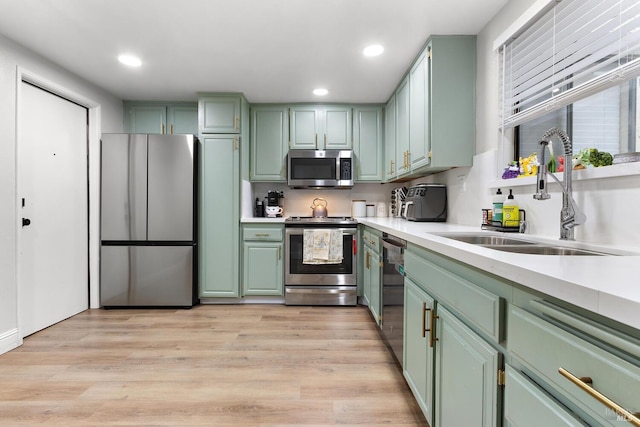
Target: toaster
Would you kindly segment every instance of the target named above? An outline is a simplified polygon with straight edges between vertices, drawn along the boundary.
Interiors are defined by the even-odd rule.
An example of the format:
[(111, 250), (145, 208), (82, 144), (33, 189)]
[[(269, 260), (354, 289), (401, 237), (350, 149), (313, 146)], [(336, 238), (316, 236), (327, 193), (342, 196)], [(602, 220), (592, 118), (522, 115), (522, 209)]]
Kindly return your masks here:
[(442, 184), (423, 183), (410, 187), (407, 192), (403, 209), (403, 216), (410, 221), (437, 222), (446, 222), (447, 216), (447, 199), (446, 186)]

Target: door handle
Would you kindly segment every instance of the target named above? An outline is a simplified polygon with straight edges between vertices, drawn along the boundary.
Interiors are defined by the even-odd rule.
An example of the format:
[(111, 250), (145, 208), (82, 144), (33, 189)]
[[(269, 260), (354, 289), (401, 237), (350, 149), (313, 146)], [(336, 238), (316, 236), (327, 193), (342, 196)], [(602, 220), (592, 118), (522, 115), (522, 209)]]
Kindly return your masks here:
[(30, 219), (26, 218), (22, 218), (22, 227), (29, 226), (31, 223)]

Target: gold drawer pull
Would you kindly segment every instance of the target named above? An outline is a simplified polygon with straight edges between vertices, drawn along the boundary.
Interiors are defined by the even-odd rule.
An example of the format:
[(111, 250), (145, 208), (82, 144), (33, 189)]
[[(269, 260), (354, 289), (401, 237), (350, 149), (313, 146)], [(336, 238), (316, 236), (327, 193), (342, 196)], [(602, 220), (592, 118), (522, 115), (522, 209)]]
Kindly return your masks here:
[(565, 369), (561, 367), (557, 370), (560, 374), (576, 385), (588, 394), (612, 410), (618, 415), (622, 416), (624, 420), (629, 422), (635, 426), (640, 427), (640, 419), (637, 414), (632, 413), (627, 410), (606, 396), (599, 392), (593, 387), (591, 378), (587, 377), (577, 377)]
[(269, 233), (255, 233), (255, 236), (258, 237), (269, 237)]
[(430, 336), (430, 347), (433, 348), (435, 344), (435, 342), (439, 340), (438, 339), (435, 335), (435, 320), (440, 318), (435, 314), (435, 310), (431, 310), (431, 316), (430, 331), (431, 329)]

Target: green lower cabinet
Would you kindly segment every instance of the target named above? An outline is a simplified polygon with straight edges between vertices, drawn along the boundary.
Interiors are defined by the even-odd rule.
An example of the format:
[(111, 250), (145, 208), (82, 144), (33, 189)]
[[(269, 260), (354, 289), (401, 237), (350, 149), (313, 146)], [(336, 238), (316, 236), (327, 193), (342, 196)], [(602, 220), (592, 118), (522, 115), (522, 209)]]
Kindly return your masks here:
[(199, 294), (201, 298), (220, 297), (239, 297), (239, 291), (239, 184), (239, 143), (237, 135), (204, 135), (200, 139), (200, 177), (200, 221), (199, 262)]
[(463, 426), (475, 426), (490, 427), (500, 425), (499, 402), (498, 370), (501, 368), (502, 355), (441, 305), (437, 305), (435, 355), (435, 424), (431, 423), (433, 427)]
[(506, 369), (506, 382), (504, 408), (505, 427), (582, 427), (587, 425), (572, 415), (561, 403), (557, 401), (530, 379), (507, 364)]
[(283, 228), (280, 224), (275, 226), (254, 225), (243, 227), (243, 267), (242, 284), (243, 296), (283, 296), (284, 249), (283, 234)]
[(381, 321), (381, 276), (380, 255), (370, 247), (365, 246), (364, 279), (363, 281), (365, 297), (368, 303), (369, 308), (377, 324), (380, 325)]
[(433, 398), (434, 351), (430, 344), (430, 334), (431, 314), (435, 307), (435, 300), (405, 276), (404, 297), (404, 338), (403, 361), (403, 374), (429, 424), (433, 427)]

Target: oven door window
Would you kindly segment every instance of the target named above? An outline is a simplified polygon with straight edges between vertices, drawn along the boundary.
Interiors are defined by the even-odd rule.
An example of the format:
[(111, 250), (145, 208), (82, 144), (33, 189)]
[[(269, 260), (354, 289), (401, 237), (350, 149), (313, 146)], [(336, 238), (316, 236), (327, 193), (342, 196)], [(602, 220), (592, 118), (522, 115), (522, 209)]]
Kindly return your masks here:
[(353, 235), (343, 235), (343, 261), (339, 264), (303, 264), (303, 238), (302, 234), (293, 234), (289, 236), (289, 269), (288, 274), (297, 275), (325, 275), (338, 274), (349, 275), (353, 274), (353, 264), (352, 245)]
[(337, 176), (336, 167), (336, 158), (296, 158), (291, 160), (291, 165), (290, 178), (293, 180), (335, 180)]

